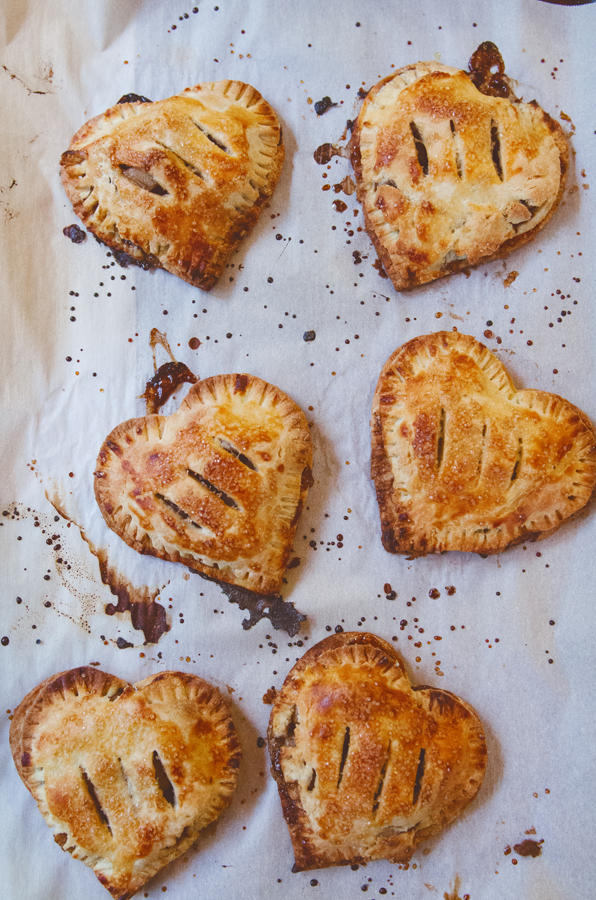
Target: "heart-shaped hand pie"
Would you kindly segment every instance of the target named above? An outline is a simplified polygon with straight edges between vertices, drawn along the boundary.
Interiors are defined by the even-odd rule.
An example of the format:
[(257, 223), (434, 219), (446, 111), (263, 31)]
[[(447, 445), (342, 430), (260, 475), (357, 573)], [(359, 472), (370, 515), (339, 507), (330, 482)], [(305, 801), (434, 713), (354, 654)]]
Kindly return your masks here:
[(75, 211), (90, 231), (116, 251), (123, 251), (139, 263), (161, 267), (205, 291), (213, 288), (228, 258), (246, 232), (255, 224), (266, 200), (271, 196), (283, 164), (284, 152), (280, 124), (273, 109), (252, 86), (235, 81), (198, 84), (169, 99), (153, 102), (140, 98), (128, 103), (128, 97), (81, 127), (61, 159), (63, 185)]
[(199, 677), (179, 672), (163, 672), (132, 685), (116, 677), (86, 666), (52, 676), (28, 694), (15, 712), (10, 728), (10, 744), (17, 770), (62, 849), (89, 866), (115, 899), (127, 900), (160, 869), (187, 850), (208, 824), (215, 820), (230, 802), (236, 783), (241, 752), (228, 707), (217, 690)]
[(374, 86), (364, 101), (353, 136), (352, 161), (357, 179), (358, 199), (363, 205), (366, 229), (393, 284), (399, 291), (434, 280), (450, 273), (500, 257), (533, 238), (553, 214), (562, 196), (568, 162), (568, 148), (562, 129), (533, 101), (527, 104), (505, 96), (487, 96), (479, 91), (468, 73), (434, 62), (420, 62), (400, 69)]
[(436, 834), (468, 806), (482, 784), (486, 763), (486, 746), (482, 726), (472, 708), (453, 694), (428, 687), (413, 688), (391, 645), (369, 633), (344, 633), (327, 638), (310, 649), (289, 673), (271, 711), (268, 738), (272, 767), (293, 846), (296, 871), (382, 859), (403, 863), (410, 859), (418, 843)]
[(152, 415), (124, 422), (112, 431), (100, 449), (95, 476), (95, 495), (108, 526), (136, 551), (183, 564), (215, 579), (267, 595), (279, 590), (291, 550), (297, 522), (311, 482), (312, 449), (308, 425), (301, 409), (278, 388), (252, 375), (236, 374), (211, 377), (193, 385), (177, 412), (170, 416)]
[(474, 338), (457, 333), (441, 332), (412, 339), (396, 351), (385, 364), (377, 385), (372, 410), (372, 472), (380, 510), (383, 545), (390, 552), (418, 555), (449, 550), (469, 551), (484, 554), (497, 553), (509, 545), (546, 536), (587, 503), (596, 482), (596, 431), (584, 413), (561, 397), (536, 390), (516, 391), (500, 361)]

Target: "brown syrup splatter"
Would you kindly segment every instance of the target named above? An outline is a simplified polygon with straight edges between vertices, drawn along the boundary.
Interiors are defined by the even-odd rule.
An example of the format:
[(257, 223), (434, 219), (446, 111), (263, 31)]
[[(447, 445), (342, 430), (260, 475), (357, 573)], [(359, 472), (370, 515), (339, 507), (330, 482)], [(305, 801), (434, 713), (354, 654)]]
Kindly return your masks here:
[(74, 243), (80, 243), (86, 240), (86, 234), (77, 224), (73, 224), (68, 226), (63, 229), (63, 234), (67, 237)]
[(302, 624), (307, 617), (295, 609), (294, 603), (284, 601), (280, 594), (274, 594), (262, 595), (242, 587), (219, 581), (203, 573), (197, 573), (207, 580), (215, 582), (232, 603), (237, 603), (241, 610), (248, 610), (249, 618), (242, 621), (243, 630), (248, 630), (256, 624), (263, 618), (268, 618), (275, 630), (284, 630), (291, 637), (299, 633)]
[[(174, 357), (165, 333), (160, 332), (158, 328), (153, 328), (150, 333), (150, 346), (153, 354), (154, 376), (148, 381), (144, 392), (140, 397), (146, 400), (146, 414), (150, 415), (158, 412), (161, 407), (181, 384), (186, 383), (195, 384), (198, 379), (188, 368), (185, 364), (178, 362)], [(156, 349), (159, 344), (169, 356), (170, 361), (157, 368)], [(194, 338), (190, 341), (199, 340)]]
[(381, 261), (377, 258), (372, 264), (373, 268), (377, 270), (380, 277), (387, 279), (389, 277), (385, 270)]
[(347, 208), (347, 204), (343, 201), (339, 199), (335, 199), (332, 204), (336, 211), (340, 212), (344, 212)]
[(459, 876), (455, 875), (453, 880), (450, 886), (449, 892), (444, 892), (443, 895), (444, 900), (466, 900), (470, 896), (466, 894), (462, 899), (459, 893), (461, 886), (461, 880)]
[(530, 839), (526, 839), (520, 843), (513, 846), (513, 851), (522, 857), (530, 857), (535, 858), (541, 855), (543, 840), (537, 841)]
[(146, 415), (156, 414), (180, 385), (184, 383), (196, 384), (197, 378), (183, 362), (169, 361), (158, 368), (154, 375), (147, 383), (144, 393), (140, 396), (146, 400)]
[(39, 90), (35, 90), (31, 88), (19, 77), (15, 74), (10, 71), (5, 65), (0, 66), (10, 77), (12, 81), (15, 81), (25, 88), (27, 91), (29, 96), (34, 95), (44, 95), (49, 92)]
[(490, 41), (485, 41), (479, 45), (472, 55), (468, 65), (471, 81), (480, 92), (489, 96), (515, 99), (505, 72), (505, 65), (502, 57), (496, 45)]
[(87, 541), (92, 552), (98, 560), (102, 582), (109, 587), (111, 592), (118, 600), (117, 604), (110, 603), (105, 606), (105, 613), (110, 616), (130, 611), (133, 628), (143, 633), (146, 643), (156, 644), (164, 633), (169, 632), (171, 625), (167, 622), (166, 609), (155, 601), (159, 591), (150, 592), (146, 586), (135, 587), (110, 566), (106, 550), (99, 548), (95, 548)]
[[(90, 551), (98, 559), (102, 583), (108, 586), (113, 595), (118, 598), (118, 604), (106, 604), (105, 613), (111, 616), (118, 612), (130, 611), (133, 628), (143, 632), (146, 643), (157, 643), (163, 634), (170, 630), (170, 625), (167, 621), (166, 611), (156, 600), (159, 590), (151, 593), (147, 587), (135, 587), (109, 566), (106, 550), (95, 547), (86, 535), (84, 529), (70, 516), (66, 513), (57, 497), (50, 497), (46, 492), (46, 497), (59, 515), (77, 528)], [(123, 646), (117, 642), (118, 647)]]
[(314, 152), (313, 157), (317, 164), (322, 165), (329, 163), (334, 156), (349, 158), (350, 154), (349, 147), (343, 147), (329, 143), (324, 143), (317, 148)]
[(325, 96), (320, 100), (314, 103), (314, 108), (317, 116), (321, 116), (327, 112), (331, 108), (338, 106), (338, 103), (332, 101), (329, 96)]
[(341, 191), (348, 196), (351, 196), (356, 190), (356, 184), (353, 178), (348, 174), (341, 182), (333, 185), (334, 192), (338, 193)]
[(506, 277), (503, 282), (503, 285), (508, 288), (515, 281), (519, 274), (519, 271), (512, 270)]
[(277, 698), (278, 692), (276, 688), (273, 686), (267, 690), (263, 696), (262, 700), (263, 704), (268, 705), (273, 705), (273, 704)]

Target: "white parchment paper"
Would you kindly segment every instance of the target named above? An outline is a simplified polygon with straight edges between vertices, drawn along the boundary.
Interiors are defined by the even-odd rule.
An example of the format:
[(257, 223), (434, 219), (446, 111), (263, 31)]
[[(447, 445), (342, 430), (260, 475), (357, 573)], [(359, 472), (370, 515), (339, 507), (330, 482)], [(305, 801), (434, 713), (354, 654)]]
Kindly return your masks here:
[[(0, 629), (3, 708), (0, 717), (0, 896), (9, 900), (70, 900), (108, 896), (89, 870), (60, 850), (13, 767), (8, 745), (9, 716), (30, 689), (56, 671), (91, 662), (133, 682), (165, 668), (192, 671), (214, 682), (229, 697), (245, 753), (235, 800), (213, 829), (185, 856), (158, 874), (138, 896), (273, 898), (391, 896), (413, 900), (433, 896), (479, 900), (576, 900), (592, 896), (594, 873), (591, 834), (595, 813), (593, 677), (595, 515), (592, 507), (549, 539), (486, 559), (457, 553), (411, 561), (384, 553), (369, 470), (369, 414), (378, 372), (395, 347), (417, 335), (452, 327), (481, 339), (504, 361), (519, 387), (534, 387), (564, 395), (596, 421), (593, 280), (594, 206), (594, 6), (568, 7), (531, 0), (495, 4), (430, 0), (346, 0), (279, 2), (136, 0), (6, 0), (0, 20), (0, 259), (2, 432)], [(139, 396), (153, 371), (149, 335), (155, 326), (165, 333), (176, 356), (198, 375), (248, 371), (278, 385), (306, 410), (315, 446), (314, 483), (293, 546), (301, 564), (288, 572), (284, 595), (309, 617), (304, 632), (292, 639), (265, 621), (245, 632), (242, 613), (217, 588), (180, 567), (137, 555), (106, 528), (93, 500), (92, 474), (100, 443), (117, 423), (145, 412)], [(357, 93), (404, 64), (433, 58), (462, 68), (483, 39), (496, 42), (524, 100), (535, 99), (570, 132), (571, 166), (563, 207), (534, 242), (508, 258), (400, 295), (378, 273), (355, 196), (334, 190), (351, 172), (348, 160), (336, 156), (326, 167), (315, 164), (312, 153), (321, 143), (338, 141), (358, 109)], [(387, 863), (293, 875), (290, 843), (262, 742), (270, 713), (261, 695), (282, 680), (303, 651), (337, 627), (376, 632), (399, 649), (413, 681), (451, 690), (473, 705), (485, 724), (490, 755), (485, 785), (463, 816), (416, 854), (408, 869)], [(80, 246), (67, 241), (61, 229), (77, 221), (60, 185), (58, 161), (76, 128), (130, 91), (158, 100), (199, 82), (231, 78), (250, 82), (261, 91), (281, 116), (288, 156), (272, 202), (211, 293), (205, 294), (165, 273), (120, 268), (90, 236)], [(172, 627), (157, 645), (145, 645), (127, 616), (106, 616), (104, 607), (113, 600), (88, 542), (107, 551), (112, 565), (133, 584), (158, 593)], [(527, 836), (544, 843), (535, 860), (504, 852)], [(325, 95), (338, 104), (318, 118), (313, 105)], [(118, 637), (134, 646), (118, 650)], [(182, 391), (165, 410), (175, 410)]]

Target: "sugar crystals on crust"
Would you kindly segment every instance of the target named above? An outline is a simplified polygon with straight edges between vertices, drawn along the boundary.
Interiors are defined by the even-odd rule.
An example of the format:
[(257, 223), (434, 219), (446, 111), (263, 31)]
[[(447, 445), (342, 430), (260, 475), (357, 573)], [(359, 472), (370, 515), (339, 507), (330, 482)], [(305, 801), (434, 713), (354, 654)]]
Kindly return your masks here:
[(372, 634), (359, 632), (332, 635), (311, 648), (291, 670), (272, 708), (268, 734), (272, 773), (276, 781), (295, 856), (294, 871), (388, 859), (395, 863), (409, 861), (418, 844), (439, 832), (471, 803), (482, 783), (488, 755), (482, 725), (472, 708), (452, 693), (424, 686), (413, 687), (392, 645)]
[(373, 400), (371, 474), (376, 487), (384, 548), (390, 552), (418, 555), (449, 550), (496, 553), (515, 543), (547, 536), (588, 502), (596, 482), (596, 431), (584, 413), (560, 396), (536, 390), (516, 390), (501, 362), (475, 338), (450, 331), (417, 337), (396, 350), (382, 369)]
[(10, 728), (10, 745), (17, 770), (61, 848), (90, 867), (115, 900), (128, 900), (159, 870), (186, 851), (229, 804), (235, 789), (241, 750), (228, 707), (216, 688), (194, 675), (178, 672), (161, 672), (133, 685), (91, 667), (79, 667), (50, 677), (27, 695), (15, 712)]
[(151, 415), (119, 424), (105, 440), (99, 454), (95, 476), (95, 496), (108, 526), (136, 551), (183, 564), (214, 579), (268, 595), (280, 590), (298, 520), (311, 482), (312, 448), (308, 424), (300, 407), (275, 386), (249, 374), (229, 374), (207, 378), (193, 385), (177, 412), (169, 416)]
[[(354, 130), (352, 160), (357, 179), (358, 198), (364, 209), (365, 225), (389, 277), (398, 291), (426, 283), (456, 271), (501, 257), (533, 238), (555, 212), (563, 193), (569, 153), (563, 129), (533, 101), (525, 104), (514, 97), (488, 95), (477, 89), (469, 73), (435, 62), (421, 62), (403, 67), (374, 86), (365, 99)], [(490, 90), (482, 79), (479, 87)]]
[(117, 104), (79, 128), (61, 159), (63, 185), (76, 213), (91, 232), (116, 251), (122, 251), (144, 266), (159, 266), (205, 291), (213, 288), (231, 252), (256, 221), (266, 200), (271, 196), (280, 173), (284, 157), (281, 127), (275, 112), (254, 87), (234, 80), (199, 84), (163, 101), (151, 102), (141, 98)]

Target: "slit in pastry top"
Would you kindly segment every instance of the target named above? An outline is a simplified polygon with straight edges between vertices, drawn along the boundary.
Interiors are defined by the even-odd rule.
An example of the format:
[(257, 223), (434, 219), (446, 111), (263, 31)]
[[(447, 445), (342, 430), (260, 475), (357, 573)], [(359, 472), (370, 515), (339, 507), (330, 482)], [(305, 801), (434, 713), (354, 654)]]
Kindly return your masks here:
[(170, 416), (152, 415), (122, 423), (107, 438), (100, 451), (95, 474), (95, 495), (107, 524), (130, 546), (142, 553), (185, 564), (193, 570), (264, 595), (278, 592), (290, 553), (298, 519), (311, 482), (312, 450), (308, 426), (302, 410), (280, 389), (251, 375), (219, 375), (194, 384), (176, 413)]
[(583, 412), (563, 398), (537, 390), (516, 390), (501, 362), (474, 337), (450, 332), (440, 332), (413, 339), (394, 352), (381, 371), (373, 402), (371, 472), (378, 498), (383, 546), (390, 552), (418, 555), (455, 550), (484, 554), (497, 553), (513, 544), (547, 535), (586, 504), (596, 483), (596, 430)]
[(394, 286), (400, 291), (421, 285), (464, 268), (504, 256), (536, 235), (558, 208), (564, 189), (570, 151), (562, 128), (534, 101), (526, 104), (515, 97), (481, 93), (469, 73), (437, 62), (421, 62), (403, 67), (374, 86), (366, 96), (352, 135), (352, 163), (356, 174), (358, 199), (363, 206), (365, 227)]
[(123, 252), (145, 268), (159, 266), (203, 290), (211, 290), (220, 276), (231, 253), (255, 224), (280, 175), (284, 157), (281, 126), (276, 113), (256, 89), (242, 82), (224, 81), (199, 84), (165, 100), (153, 102), (132, 95), (81, 126), (61, 158), (62, 183), (77, 215), (97, 238), (115, 250)]

